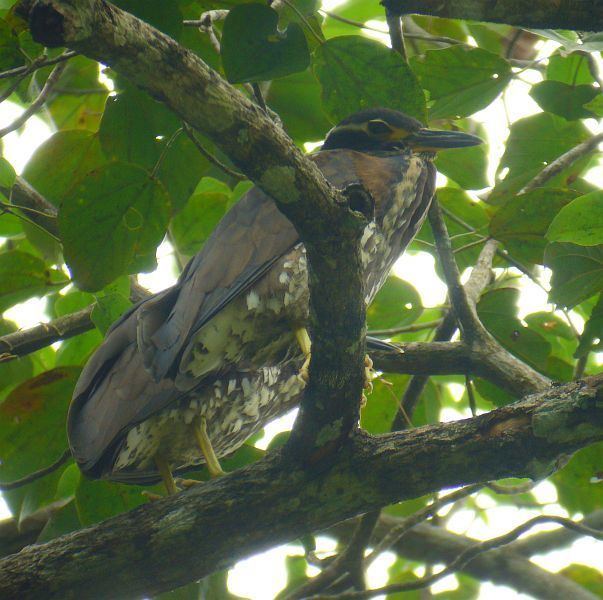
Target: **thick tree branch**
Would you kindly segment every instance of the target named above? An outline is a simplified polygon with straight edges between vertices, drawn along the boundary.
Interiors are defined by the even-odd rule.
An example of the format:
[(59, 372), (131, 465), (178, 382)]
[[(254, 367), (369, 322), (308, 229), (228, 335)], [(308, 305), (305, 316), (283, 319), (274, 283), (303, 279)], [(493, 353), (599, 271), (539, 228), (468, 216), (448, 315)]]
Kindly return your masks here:
[(381, 4), (393, 13), (401, 15), (410, 14), (430, 15), (446, 18), (504, 23), (524, 28), (553, 29), (568, 29), (586, 31), (603, 31), (603, 3), (599, 0), (559, 0), (555, 2), (548, 0), (535, 0), (528, 2), (524, 0), (464, 0), (460, 2), (456, 0), (382, 0)]
[(141, 20), (102, 0), (39, 0), (32, 5), (24, 0), (19, 10), (28, 17), (32, 35), (36, 41), (50, 47), (65, 46), (110, 66), (117, 72), (167, 106), (186, 122), (206, 135), (228, 156), (239, 169), (275, 200), (280, 210), (292, 221), (305, 245), (309, 262), (312, 356), (309, 381), (290, 443), (305, 458), (328, 453), (338, 447), (357, 422), (363, 382), (365, 312), (360, 264), (359, 241), (367, 217), (351, 209), (347, 194), (336, 191), (328, 184), (316, 166), (303, 155), (288, 136), (255, 104), (225, 81), (195, 54)]
[(376, 437), (358, 433), (349, 440), (331, 469), (304, 470), (291, 464), (283, 454), (273, 453), (260, 462), (167, 499), (147, 505), (87, 529), (64, 536), (44, 545), (30, 547), (0, 563), (0, 597), (38, 598), (62, 598), (66, 589), (79, 598), (127, 597), (153, 594), (174, 588), (228, 566), (246, 555), (388, 504), (445, 488), (512, 476), (541, 478), (553, 471), (561, 456), (603, 439), (603, 380), (592, 378), (587, 382), (573, 383), (557, 387), (479, 417)]

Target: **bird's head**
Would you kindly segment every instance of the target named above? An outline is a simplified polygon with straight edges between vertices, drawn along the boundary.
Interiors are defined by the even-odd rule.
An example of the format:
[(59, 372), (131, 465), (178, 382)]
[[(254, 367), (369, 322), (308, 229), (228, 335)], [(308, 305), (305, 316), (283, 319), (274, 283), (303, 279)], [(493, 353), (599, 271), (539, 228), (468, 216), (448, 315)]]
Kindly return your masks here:
[(397, 151), (407, 149), (417, 152), (435, 152), (449, 148), (459, 148), (473, 146), (483, 143), (481, 139), (476, 136), (458, 131), (430, 130), (425, 128), (421, 122), (398, 111), (384, 108), (374, 108), (357, 112), (343, 120), (327, 134), (322, 150), (347, 149), (368, 152)]

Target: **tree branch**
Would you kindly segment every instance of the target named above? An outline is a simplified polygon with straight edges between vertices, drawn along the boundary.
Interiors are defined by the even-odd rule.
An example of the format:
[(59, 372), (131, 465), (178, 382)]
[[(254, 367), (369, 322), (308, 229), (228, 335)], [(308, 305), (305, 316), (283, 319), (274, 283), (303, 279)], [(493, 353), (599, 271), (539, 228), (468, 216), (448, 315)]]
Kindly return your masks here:
[(0, 563), (0, 597), (38, 598), (62, 598), (66, 589), (79, 598), (147, 596), (202, 578), (213, 571), (230, 566), (243, 556), (330, 526), (339, 521), (403, 499), (413, 498), (445, 488), (507, 477), (545, 477), (554, 469), (560, 457), (603, 438), (603, 378), (562, 385), (472, 419), (424, 427), (378, 437), (358, 433), (339, 451), (338, 460), (330, 469), (303, 469), (291, 463), (283, 453), (275, 452), (257, 463), (164, 500), (157, 501), (88, 528), (57, 539), (45, 545), (29, 547)]
[(446, 18), (504, 23), (524, 28), (551, 29), (568, 29), (584, 31), (603, 31), (603, 7), (599, 0), (559, 0), (553, 3), (548, 0), (537, 0), (527, 3), (523, 0), (499, 0), (495, 2), (488, 0), (465, 0), (461, 3), (457, 0), (381, 0), (381, 4), (393, 13), (398, 15), (413, 14), (428, 15)]

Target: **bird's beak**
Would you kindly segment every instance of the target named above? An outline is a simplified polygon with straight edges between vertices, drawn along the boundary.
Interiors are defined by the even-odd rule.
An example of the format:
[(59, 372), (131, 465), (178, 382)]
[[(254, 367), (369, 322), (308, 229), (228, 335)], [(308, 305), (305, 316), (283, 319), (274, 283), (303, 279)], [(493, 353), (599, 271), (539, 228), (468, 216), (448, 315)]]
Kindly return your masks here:
[(421, 129), (419, 131), (412, 133), (405, 138), (405, 141), (409, 147), (415, 151), (437, 152), (444, 149), (455, 148), (463, 148), (482, 144), (483, 140), (476, 136), (466, 133), (458, 131), (432, 130)]

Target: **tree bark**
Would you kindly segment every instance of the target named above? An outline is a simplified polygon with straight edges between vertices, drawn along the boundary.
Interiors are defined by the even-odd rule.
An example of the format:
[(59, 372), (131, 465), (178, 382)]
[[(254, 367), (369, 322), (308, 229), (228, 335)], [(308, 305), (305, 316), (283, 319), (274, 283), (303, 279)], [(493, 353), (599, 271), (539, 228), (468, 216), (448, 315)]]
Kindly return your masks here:
[(550, 0), (403, 0), (382, 0), (381, 4), (390, 12), (397, 15), (416, 14), (458, 19), (503, 23), (524, 28), (551, 29), (566, 29), (584, 31), (603, 31), (603, 2), (599, 0), (558, 0), (554, 2)]
[(293, 466), (281, 452), (269, 455), (266, 459), (223, 477), (39, 546), (30, 546), (0, 563), (0, 598), (65, 598), (67, 593), (76, 598), (94, 598), (147, 596), (178, 587), (231, 565), (244, 556), (330, 526), (342, 520), (395, 502), (452, 487), (506, 477), (528, 477), (539, 479), (551, 473), (562, 458), (577, 449), (603, 439), (603, 377), (567, 384), (477, 417), (452, 423), (439, 424), (377, 437), (359, 433), (351, 437), (332, 462), (311, 470)]

